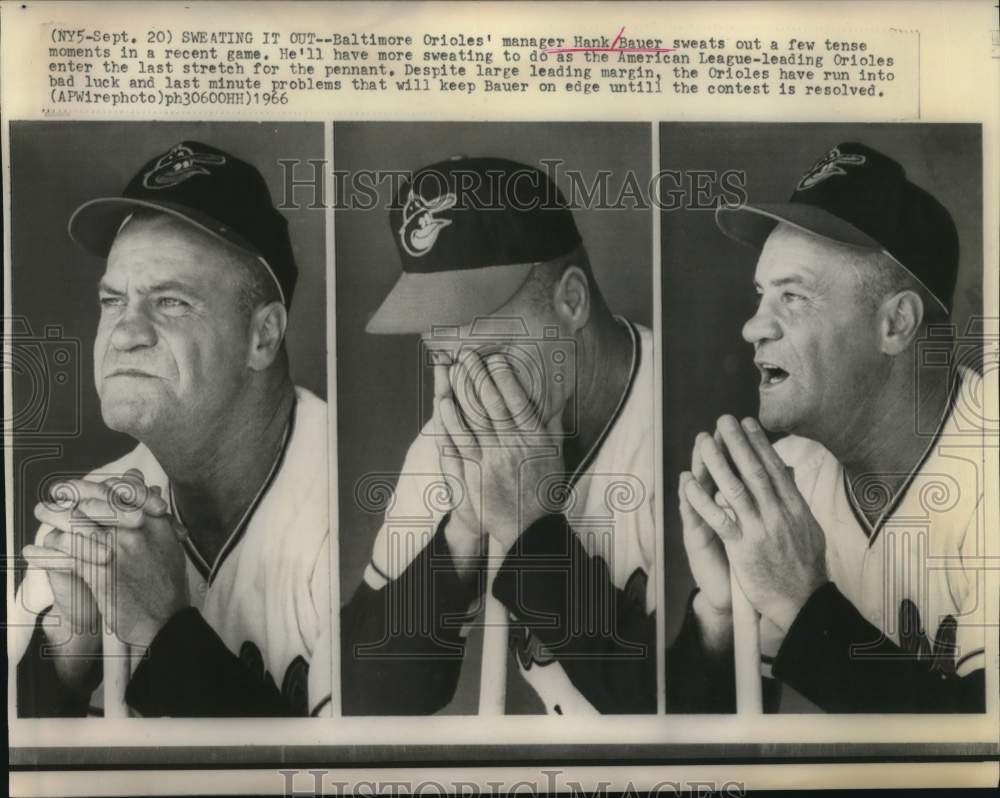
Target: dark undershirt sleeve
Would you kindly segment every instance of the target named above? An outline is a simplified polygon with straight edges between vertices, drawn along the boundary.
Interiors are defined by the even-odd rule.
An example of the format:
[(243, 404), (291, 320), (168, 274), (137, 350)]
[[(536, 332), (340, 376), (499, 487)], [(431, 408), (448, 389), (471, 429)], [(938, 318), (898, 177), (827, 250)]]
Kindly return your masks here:
[(686, 714), (711, 713), (732, 713), (736, 711), (735, 674), (732, 652), (720, 655), (707, 652), (702, 644), (698, 620), (693, 608), (694, 598), (697, 594), (696, 590), (691, 593), (679, 633), (667, 651), (666, 672), (666, 708), (668, 713)]
[[(694, 599), (698, 592), (697, 587), (690, 595), (680, 631), (667, 652), (666, 673), (666, 696), (667, 712), (679, 714), (736, 713), (735, 665), (732, 645), (725, 653), (716, 653), (706, 650), (701, 639), (699, 623), (694, 608)], [(762, 700), (764, 713), (778, 712), (781, 698), (781, 685), (776, 679), (762, 677)]]
[(656, 652), (655, 616), (645, 611), (645, 599), (631, 596), (614, 586), (604, 559), (588, 555), (563, 515), (548, 515), (534, 522), (520, 537), (501, 565), (493, 585), (493, 595), (505, 605), (519, 623), (526, 625), (556, 658), (576, 688), (601, 713), (647, 713), (656, 712)]
[[(922, 712), (985, 712), (985, 677), (982, 669), (963, 678), (934, 668), (930, 659), (921, 659), (908, 655), (865, 619), (832, 582), (815, 591), (800, 611), (784, 639), (773, 666), (774, 675), (828, 712)], [(861, 645), (865, 647), (863, 653), (854, 650)]]
[(51, 610), (51, 606), (38, 615), (30, 642), (17, 667), (17, 704), (19, 717), (87, 717), (91, 689), (99, 682), (100, 662), (94, 664), (95, 679), (90, 689), (78, 692), (65, 686), (58, 675), (53, 657), (45, 655), (45, 650), (49, 644), (43, 628), (44, 617)]
[(274, 684), (255, 675), (228, 648), (195, 608), (187, 608), (177, 613), (162, 627), (135, 671), (126, 689), (126, 703), (145, 717), (274, 717), (294, 714)]
[(462, 627), (476, 612), (483, 590), (482, 573), (462, 580), (456, 572), (444, 532), (448, 519), (445, 515), (432, 539), (399, 577), (377, 590), (362, 582), (348, 603), (341, 610), (341, 669), (343, 714), (348, 715), (407, 715), (430, 714), (443, 708), (454, 696), (465, 651)]
[[(575, 686), (600, 712), (641, 714), (656, 712), (656, 641), (655, 614), (645, 612), (644, 603), (615, 587), (603, 558), (589, 556), (563, 516), (549, 514), (527, 529), (504, 560), (493, 586), (494, 595), (505, 604), (519, 622), (527, 625), (556, 657)], [(666, 653), (666, 706), (670, 713), (733, 713), (736, 707), (733, 654), (714, 655), (704, 650), (691, 594), (680, 632)], [(776, 681), (765, 678), (763, 686), (765, 711), (775, 711), (781, 694)]]

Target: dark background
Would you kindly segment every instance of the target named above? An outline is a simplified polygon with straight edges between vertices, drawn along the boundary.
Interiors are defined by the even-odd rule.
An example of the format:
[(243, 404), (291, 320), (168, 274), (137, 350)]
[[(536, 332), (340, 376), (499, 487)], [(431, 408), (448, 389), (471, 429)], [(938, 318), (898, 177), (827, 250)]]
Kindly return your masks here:
[[(66, 230), (70, 215), (81, 202), (100, 196), (116, 196), (144, 163), (184, 139), (209, 143), (253, 164), (263, 173), (276, 204), (281, 202), (284, 177), (279, 158), (324, 158), (323, 124), (310, 123), (285, 124), (161, 122), (20, 122), (11, 124), (11, 197), (13, 348), (13, 414), (15, 433), (15, 542), (18, 549), (32, 537), (37, 526), (31, 512), (42, 488), (59, 475), (80, 476), (122, 455), (136, 444), (133, 439), (104, 427), (93, 381), (93, 343), (99, 312), (97, 285), (105, 260), (88, 255), (71, 241)], [(300, 274), (292, 306), (287, 340), (294, 381), (326, 399), (325, 234), (323, 209), (308, 210), (306, 192), (299, 191), (300, 210), (284, 210)]]
[[(336, 315), (341, 599), (346, 602), (360, 583), (382, 515), (364, 511), (354, 500), (354, 487), (362, 476), (373, 472), (398, 474), (409, 446), (427, 419), (421, 417), (418, 335), (391, 336), (365, 334), (364, 326), (400, 275), (399, 259), (388, 221), (391, 183), (380, 184), (379, 208), (368, 210), (337, 209), (335, 220), (336, 246)], [(562, 158), (560, 189), (569, 191), (563, 169), (578, 169), (589, 186), (597, 170), (611, 170), (610, 194), (616, 198), (628, 169), (634, 171), (644, 192), (650, 177), (650, 130), (647, 124), (561, 123), (406, 123), (337, 123), (334, 127), (334, 161), (337, 171), (395, 169), (412, 171), (454, 155), (505, 157), (541, 168), (541, 159)], [(652, 325), (651, 218), (649, 210), (581, 210), (575, 211), (576, 223), (587, 246), (598, 282), (613, 311), (643, 325)], [(451, 711), (476, 712), (478, 678), (478, 641), (471, 637), (467, 666)], [(518, 702), (516, 679), (509, 681), (509, 707)]]
[[(758, 375), (752, 363), (752, 348), (742, 340), (741, 327), (754, 311), (753, 273), (758, 253), (724, 236), (716, 227), (712, 210), (675, 210), (661, 214), (662, 279), (664, 436), (664, 506), (666, 533), (666, 574), (667, 642), (675, 637), (692, 583), (684, 555), (676, 493), (677, 475), (690, 466), (690, 452), (696, 432), (713, 429), (717, 418), (724, 413), (756, 416)], [(660, 170), (744, 170), (749, 201), (786, 201), (801, 174), (837, 143), (858, 140), (902, 163), (910, 180), (936, 196), (953, 215), (959, 232), (961, 251), (959, 275), (954, 304), (955, 320), (961, 333), (969, 317), (982, 311), (982, 146), (980, 125), (961, 124), (786, 124), (670, 123), (660, 125)]]

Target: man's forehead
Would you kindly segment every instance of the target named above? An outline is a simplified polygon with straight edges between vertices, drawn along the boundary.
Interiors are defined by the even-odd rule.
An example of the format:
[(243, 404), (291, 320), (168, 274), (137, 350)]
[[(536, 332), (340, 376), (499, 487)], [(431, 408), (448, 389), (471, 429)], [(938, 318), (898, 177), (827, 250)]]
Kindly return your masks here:
[(784, 224), (779, 224), (771, 233), (765, 242), (758, 259), (755, 274), (755, 281), (762, 284), (777, 281), (824, 282), (851, 271), (850, 267), (857, 258), (856, 249)]
[(108, 256), (106, 274), (114, 275), (119, 272), (167, 272), (184, 276), (187, 281), (206, 282), (231, 273), (234, 268), (243, 268), (229, 246), (189, 224), (164, 214), (127, 218), (117, 233)]

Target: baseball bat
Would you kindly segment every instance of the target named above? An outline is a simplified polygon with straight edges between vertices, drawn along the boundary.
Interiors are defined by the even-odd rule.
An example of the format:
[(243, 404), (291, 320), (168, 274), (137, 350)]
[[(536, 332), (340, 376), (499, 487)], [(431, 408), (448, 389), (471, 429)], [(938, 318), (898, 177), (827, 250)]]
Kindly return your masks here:
[(120, 640), (115, 632), (108, 624), (103, 624), (103, 678), (104, 718), (128, 718), (128, 709), (125, 699), (125, 693), (130, 676), (129, 648), (127, 644)]
[(118, 637), (115, 627), (117, 576), (117, 561), (112, 561), (107, 580), (103, 587), (106, 593), (105, 602), (105, 612), (101, 619), (102, 640), (104, 718), (128, 718), (128, 710), (125, 698), (125, 694), (130, 676), (130, 653), (128, 645)]
[(492, 595), (493, 582), (503, 559), (504, 552), (500, 542), (489, 536), (487, 584), (485, 594), (484, 625), (479, 698), (479, 716), (496, 716), (505, 714), (505, 706), (507, 681), (506, 677), (508, 638), (507, 608)]
[(763, 711), (760, 647), (760, 617), (746, 596), (732, 571), (730, 573), (733, 610), (735, 670), (737, 711), (740, 715), (761, 715)]

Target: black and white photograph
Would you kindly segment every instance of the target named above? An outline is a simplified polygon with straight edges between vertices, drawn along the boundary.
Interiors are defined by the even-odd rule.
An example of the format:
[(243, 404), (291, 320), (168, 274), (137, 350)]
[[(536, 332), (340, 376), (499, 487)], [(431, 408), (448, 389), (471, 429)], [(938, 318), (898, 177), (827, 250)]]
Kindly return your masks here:
[(336, 176), (336, 294), (342, 689), (344, 715), (648, 714), (657, 708), (655, 444), (651, 213), (643, 198), (650, 177), (650, 127), (639, 124), (336, 123), (333, 130)]
[(665, 500), (668, 712), (984, 713), (987, 706), (987, 552), (996, 549), (997, 527), (983, 516), (987, 458), (997, 433), (997, 418), (986, 403), (996, 379), (995, 359), (984, 363), (981, 127), (973, 124), (661, 124), (660, 168), (701, 175), (712, 201), (662, 214), (664, 371)]
[(160, 717), (308, 716), (328, 711), (332, 691), (330, 541), (328, 517), (325, 228), (322, 210), (285, 206), (284, 160), (323, 158), (323, 124), (76, 122), (24, 122), (11, 125), (12, 352), (15, 541), (22, 558), (15, 602), (6, 616), (13, 630), (19, 717)]
[(996, 0), (641, 0), (632, 2), (329, 0), (0, 1), (0, 214), (9, 795), (260, 795), (749, 795), (760, 792), (988, 788), (1000, 785), (1000, 48)]

